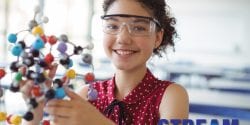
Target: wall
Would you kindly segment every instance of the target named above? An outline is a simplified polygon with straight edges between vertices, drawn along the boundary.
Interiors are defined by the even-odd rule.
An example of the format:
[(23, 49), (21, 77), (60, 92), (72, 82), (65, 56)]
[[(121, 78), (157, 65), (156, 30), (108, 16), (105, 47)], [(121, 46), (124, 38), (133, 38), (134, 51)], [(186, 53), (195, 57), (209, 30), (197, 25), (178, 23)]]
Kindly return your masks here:
[(247, 53), (250, 53), (250, 37), (249, 39), (250, 31), (250, 13), (250, 1), (248, 0), (187, 0), (189, 1), (181, 0), (170, 0), (166, 2), (168, 2), (171, 7), (173, 14), (177, 19), (177, 28), (181, 39), (177, 43), (176, 49), (177, 51), (172, 58), (175, 60), (185, 59), (188, 60), (194, 60), (199, 63), (218, 64), (247, 65), (250, 61), (250, 55)]

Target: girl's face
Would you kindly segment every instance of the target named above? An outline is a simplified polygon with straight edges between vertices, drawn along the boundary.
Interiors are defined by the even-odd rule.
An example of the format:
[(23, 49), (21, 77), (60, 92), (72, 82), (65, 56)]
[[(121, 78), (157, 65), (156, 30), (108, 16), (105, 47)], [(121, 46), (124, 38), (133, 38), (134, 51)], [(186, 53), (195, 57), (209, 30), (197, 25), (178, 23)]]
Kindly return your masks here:
[[(156, 23), (151, 20), (147, 20), (143, 18), (133, 17), (112, 16), (105, 20), (106, 26), (105, 26), (107, 30), (104, 34), (104, 40), (103, 44), (105, 52), (112, 62), (117, 69), (129, 71), (146, 66), (146, 62), (150, 57), (152, 55), (153, 49), (159, 46), (162, 40), (163, 31), (155, 32)], [(117, 0), (110, 6), (106, 14), (107, 15), (121, 14), (132, 15), (147, 17), (152, 17), (145, 8), (142, 7), (139, 3), (134, 0)], [(153, 27), (152, 22), (155, 25)], [(154, 29), (150, 29), (150, 28), (154, 28)]]

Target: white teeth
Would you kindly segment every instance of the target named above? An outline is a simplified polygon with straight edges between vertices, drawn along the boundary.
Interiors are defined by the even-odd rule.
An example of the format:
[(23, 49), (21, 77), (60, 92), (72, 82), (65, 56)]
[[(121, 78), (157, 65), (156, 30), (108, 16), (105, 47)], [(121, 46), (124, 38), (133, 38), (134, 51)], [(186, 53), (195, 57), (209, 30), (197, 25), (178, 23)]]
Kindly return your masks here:
[(134, 53), (134, 51), (124, 50), (116, 50), (116, 53), (120, 55), (129, 55), (133, 53)]

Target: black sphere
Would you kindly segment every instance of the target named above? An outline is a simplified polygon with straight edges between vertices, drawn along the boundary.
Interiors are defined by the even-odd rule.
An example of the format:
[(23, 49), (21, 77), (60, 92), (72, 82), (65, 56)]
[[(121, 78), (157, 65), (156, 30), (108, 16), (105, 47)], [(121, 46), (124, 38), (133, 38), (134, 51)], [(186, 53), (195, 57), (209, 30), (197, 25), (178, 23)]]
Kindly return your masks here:
[(26, 113), (23, 117), (25, 120), (29, 121), (33, 120), (34, 116), (32, 112), (30, 112), (30, 111)]
[(45, 97), (49, 100), (54, 98), (55, 96), (55, 90), (51, 89), (50, 89), (45, 93)]
[(29, 104), (33, 107), (31, 108), (35, 108), (39, 105), (38, 104), (35, 98), (31, 98), (29, 102)]
[(14, 61), (16, 62), (12, 62), (10, 65), (10, 70), (14, 72), (17, 72), (19, 67), (18, 66), (18, 62)]

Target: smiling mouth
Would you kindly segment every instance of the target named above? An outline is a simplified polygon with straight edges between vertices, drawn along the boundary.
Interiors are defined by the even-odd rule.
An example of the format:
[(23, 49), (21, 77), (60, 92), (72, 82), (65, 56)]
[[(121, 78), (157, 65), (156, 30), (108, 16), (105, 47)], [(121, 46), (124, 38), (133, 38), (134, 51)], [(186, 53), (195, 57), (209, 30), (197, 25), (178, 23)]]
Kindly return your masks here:
[(114, 50), (115, 53), (119, 55), (126, 56), (127, 55), (131, 55), (137, 52), (138, 51), (128, 50)]

